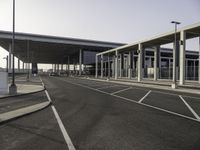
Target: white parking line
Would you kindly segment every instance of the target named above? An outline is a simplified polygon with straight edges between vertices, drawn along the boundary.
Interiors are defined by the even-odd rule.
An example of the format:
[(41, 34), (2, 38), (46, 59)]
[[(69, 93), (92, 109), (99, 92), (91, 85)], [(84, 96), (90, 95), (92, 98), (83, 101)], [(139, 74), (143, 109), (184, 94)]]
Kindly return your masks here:
[(51, 106), (53, 111), (58, 123), (63, 135), (66, 142), (68, 146), (68, 149), (71, 150), (75, 150), (75, 148), (66, 130), (57, 112), (54, 106)]
[(108, 86), (99, 88), (95, 88), (99, 90), (101, 89), (105, 89), (115, 87), (120, 86), (118, 85), (114, 85), (112, 86)]
[(133, 87), (129, 87), (124, 89), (111, 93), (111, 95), (112, 95), (125, 91), (126, 91), (132, 88)]
[[(60, 128), (64, 138), (69, 150), (76, 150), (67, 132), (64, 126), (60, 117), (57, 112), (55, 107), (52, 105), (51, 106), (52, 110), (54, 114)], [(45, 91), (46, 95), (49, 101), (52, 102), (52, 101), (46, 89)], [(42, 83), (44, 84), (42, 80), (41, 78)]]
[(193, 109), (184, 99), (180, 94), (179, 96), (180, 98), (188, 108), (191, 112), (197, 119), (198, 120), (200, 121), (200, 117), (198, 115)]
[(43, 87), (45, 87), (43, 82), (40, 76), (39, 77), (39, 78), (41, 82)]
[(73, 85), (84, 87), (88, 89), (89, 89), (100, 92), (101, 93), (113, 96), (127, 101), (135, 103), (141, 105), (151, 108), (161, 111), (174, 115), (190, 120), (195, 121), (199, 123), (200, 123), (200, 120), (187, 116), (174, 112), (167, 110), (154, 106), (152, 106), (148, 104), (143, 103), (139, 103), (138, 101), (131, 99), (123, 97), (116, 95), (112, 95), (109, 93), (96, 89), (77, 83), (73, 83), (65, 80), (59, 79), (63, 81), (64, 81)]
[(142, 103), (142, 102), (151, 92), (151, 90), (147, 92), (146, 95), (139, 100), (138, 103)]

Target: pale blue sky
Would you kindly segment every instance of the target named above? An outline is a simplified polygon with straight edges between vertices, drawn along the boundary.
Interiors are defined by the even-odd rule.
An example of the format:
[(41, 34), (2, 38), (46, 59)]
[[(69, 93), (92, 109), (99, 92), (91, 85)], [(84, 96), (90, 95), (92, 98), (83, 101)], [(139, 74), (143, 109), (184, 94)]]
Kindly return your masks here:
[[(181, 22), (180, 27), (195, 23), (200, 22), (200, 0), (16, 0), (16, 32), (23, 32), (41, 34), (59, 36), (88, 39), (107, 41), (130, 43), (165, 32), (173, 30), (174, 26), (170, 23), (173, 19)], [(0, 30), (5, 30), (12, 31), (12, 0), (0, 0)], [(187, 49), (198, 49), (198, 44), (197, 39), (186, 43), (188, 44)], [(6, 54), (5, 50), (0, 49), (0, 66), (5, 66), (5, 60), (1, 60)]]

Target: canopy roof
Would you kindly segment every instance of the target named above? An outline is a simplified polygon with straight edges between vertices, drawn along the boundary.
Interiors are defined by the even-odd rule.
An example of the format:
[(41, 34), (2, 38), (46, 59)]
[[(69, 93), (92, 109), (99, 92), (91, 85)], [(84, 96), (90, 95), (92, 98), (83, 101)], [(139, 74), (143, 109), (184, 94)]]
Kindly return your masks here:
[[(70, 56), (71, 64), (73, 60), (78, 61), (79, 53), (79, 49), (90, 51), (101, 52), (110, 49), (118, 47), (123, 45), (125, 44), (119, 43), (107, 42), (90, 40), (80, 39), (70, 38), (51, 36), (41, 35), (22, 33), (16, 33), (15, 36), (15, 49), (14, 53), (16, 57), (25, 62), (29, 62), (28, 59), (31, 62), (44, 63), (49, 63), (53, 64), (60, 63), (66, 63), (67, 61), (67, 56)], [(12, 32), (4, 31), (0, 31), (0, 46), (1, 46), (8, 51), (9, 51), (9, 45), (11, 44), (12, 38)]]
[[(174, 42), (174, 35), (175, 31), (171, 31), (169, 32), (152, 37), (144, 40), (139, 41), (129, 44), (125, 45), (112, 49), (97, 54), (99, 55), (108, 53), (113, 52), (117, 50), (120, 52), (121, 51), (127, 51), (132, 49), (133, 50), (137, 50), (138, 48), (138, 44), (142, 44), (143, 48), (148, 48), (150, 47), (162, 45)], [(186, 33), (186, 39), (194, 38), (196, 37), (200, 37), (200, 22), (195, 24), (194, 24), (181, 28), (180, 27), (177, 31), (177, 40), (180, 40), (180, 33), (181, 31), (185, 31)]]

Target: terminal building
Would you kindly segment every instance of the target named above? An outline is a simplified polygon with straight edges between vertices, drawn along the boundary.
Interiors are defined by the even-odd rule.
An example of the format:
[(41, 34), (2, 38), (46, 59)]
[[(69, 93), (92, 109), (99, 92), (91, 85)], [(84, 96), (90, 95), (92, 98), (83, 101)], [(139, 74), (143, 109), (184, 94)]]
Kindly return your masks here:
[[(137, 78), (137, 77), (138, 55), (136, 50), (135, 52), (131, 53), (132, 60), (132, 64), (129, 65), (129, 53), (124, 53), (119, 56), (119, 58), (118, 62), (120, 65), (118, 72), (119, 75), (118, 78)], [(160, 53), (159, 60), (158, 59), (159, 64), (158, 71), (158, 79), (172, 79), (173, 67), (173, 49), (167, 48), (161, 48), (159, 49)], [(186, 54), (185, 63), (185, 79), (188, 80), (198, 80), (198, 67), (199, 63), (198, 56), (199, 58), (199, 53), (200, 52), (196, 51), (187, 50), (185, 56)], [(145, 54), (143, 59), (144, 63), (143, 67), (143, 74), (144, 78), (150, 78), (148, 79), (154, 78), (154, 50), (150, 48), (146, 49), (145, 50)], [(104, 56), (103, 73), (103, 77), (112, 77), (114, 78), (115, 74), (114, 69), (114, 62), (115, 58), (114, 57)], [(99, 57), (98, 70), (98, 75), (100, 78), (101, 74), (101, 61)], [(108, 68), (108, 59), (110, 62), (110, 68)], [(129, 74), (129, 68), (130, 67), (131, 67), (130, 72), (130, 77)], [(109, 75), (109, 70), (107, 69), (110, 69), (110, 76)], [(179, 79), (179, 76), (177, 76), (177, 79)], [(177, 67), (177, 73), (179, 70), (178, 69)]]
[[(122, 46), (102, 52), (98, 53), (96, 56), (96, 78), (101, 77), (101, 78), (106, 77), (110, 78), (111, 77), (116, 80), (122, 78), (126, 78), (131, 79), (135, 78), (139, 83), (144, 79), (153, 79), (155, 83), (159, 79), (168, 79), (168, 81), (172, 81), (172, 88), (177, 88), (178, 85), (183, 85), (189, 80), (197, 80), (200, 84), (200, 56), (199, 58), (200, 50), (200, 23), (196, 23), (179, 29), (175, 28), (175, 31), (171, 31), (148, 39)], [(186, 39), (199, 38), (199, 42), (197, 43), (198, 51), (186, 51)], [(173, 44), (173, 49), (160, 48), (165, 44), (169, 44)]]
[[(90, 40), (41, 35), (22, 33), (15, 33), (14, 48), (14, 52), (12, 46), (12, 32), (4, 31), (0, 31), (0, 46), (9, 52), (9, 56), (7, 57), (8, 65), (7, 67), (8, 73), (13, 74), (12, 58), (13, 54), (18, 60), (18, 64), (14, 66), (15, 73), (19, 72), (30, 73), (38, 73), (38, 64), (51, 64), (52, 66), (51, 71), (61, 73), (64, 75), (81, 75), (94, 76), (97, 78), (111, 78), (115, 80), (120, 79), (128, 79), (140, 82), (145, 79), (148, 79), (152, 81), (165, 80), (173, 82), (172, 87), (176, 89), (176, 79), (179, 85), (183, 85), (188, 81), (192, 81), (200, 83), (200, 39), (198, 45), (198, 49), (193, 51), (189, 50), (186, 50), (186, 39), (200, 38), (200, 23), (196, 23), (176, 30), (176, 32), (172, 31), (144, 40), (129, 44)], [(171, 43), (174, 45), (172, 49), (166, 48), (162, 48), (163, 45)], [(19, 65), (21, 61), (24, 65)], [(20, 66), (24, 66), (21, 69)]]

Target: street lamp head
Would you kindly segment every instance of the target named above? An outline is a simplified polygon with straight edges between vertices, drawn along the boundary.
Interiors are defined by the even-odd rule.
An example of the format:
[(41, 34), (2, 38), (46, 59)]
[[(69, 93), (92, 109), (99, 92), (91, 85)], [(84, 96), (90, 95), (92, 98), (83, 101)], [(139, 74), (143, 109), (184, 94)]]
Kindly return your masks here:
[(171, 21), (171, 23), (178, 24), (182, 24), (179, 22), (175, 21)]

